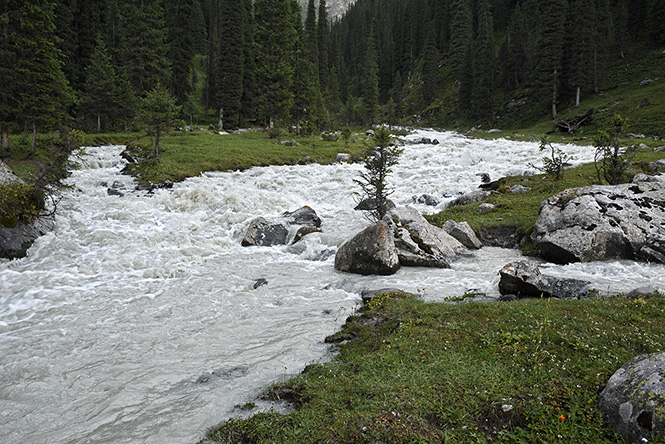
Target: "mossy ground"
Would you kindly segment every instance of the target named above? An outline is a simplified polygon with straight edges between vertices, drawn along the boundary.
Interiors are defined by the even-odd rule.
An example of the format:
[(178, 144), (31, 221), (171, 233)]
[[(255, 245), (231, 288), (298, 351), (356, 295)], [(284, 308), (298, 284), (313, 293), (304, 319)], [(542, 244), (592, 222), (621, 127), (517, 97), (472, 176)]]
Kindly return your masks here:
[(665, 336), (662, 321), (665, 310), (665, 299), (659, 296), (629, 300), (623, 297), (592, 300), (524, 300), (508, 303), (479, 303), (457, 304), (425, 303), (419, 300), (382, 296), (379, 303), (370, 303), (362, 318), (356, 315), (348, 320), (341, 334), (354, 338), (340, 346), (339, 352), (332, 362), (310, 366), (300, 375), (270, 390), (275, 397), (287, 387), (296, 410), (286, 414), (263, 412), (246, 419), (233, 419), (212, 430), (202, 443), (457, 443), (623, 443), (605, 423), (597, 409), (598, 395), (611, 375), (626, 361), (637, 355), (664, 350)]

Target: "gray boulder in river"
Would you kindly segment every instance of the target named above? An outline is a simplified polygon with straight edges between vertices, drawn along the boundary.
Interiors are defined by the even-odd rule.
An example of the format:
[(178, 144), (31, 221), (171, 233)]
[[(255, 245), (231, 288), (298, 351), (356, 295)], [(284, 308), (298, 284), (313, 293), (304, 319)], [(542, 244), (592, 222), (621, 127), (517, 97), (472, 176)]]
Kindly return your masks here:
[(653, 262), (665, 263), (665, 182), (660, 178), (656, 181), (646, 181), (640, 176), (641, 181), (635, 183), (612, 186), (593, 186), (565, 190), (548, 199), (541, 204), (540, 212), (531, 237), (543, 258), (558, 263), (597, 261), (613, 259), (636, 259)]
[(665, 351), (653, 354), (637, 356), (626, 363), (614, 373), (601, 393), (599, 399), (599, 408), (607, 421), (619, 436), (632, 443), (639, 443), (650, 442), (655, 435), (662, 435), (665, 431)]
[(359, 233), (339, 247), (335, 257), (335, 268), (341, 271), (367, 275), (373, 274), (380, 275), (392, 275), (400, 268), (400, 262), (395, 248), (395, 244), (391, 229), (385, 221), (379, 221)]
[(53, 230), (55, 225), (53, 216), (40, 216), (28, 222), (19, 221), (17, 225), (13, 227), (5, 227), (0, 224), (0, 257), (10, 259), (26, 257), (27, 251), (37, 238)]
[(542, 275), (537, 265), (527, 261), (518, 261), (504, 266), (499, 272), (500, 276), (499, 290), (502, 295), (515, 295), (519, 298), (540, 297), (550, 297), (572, 299), (579, 299), (596, 295), (597, 291), (593, 287), (591, 282), (576, 279), (566, 278), (559, 278), (551, 276)]
[(449, 268), (454, 258), (467, 249), (461, 243), (444, 230), (432, 225), (414, 208), (406, 206), (393, 209), (386, 215), (393, 227), (398, 256), (401, 264), (405, 266), (419, 266)]
[(251, 221), (246, 234), (242, 242), (242, 246), (267, 246), (282, 245), (286, 244), (288, 235), (288, 230), (282, 223), (272, 223), (262, 217), (259, 217)]

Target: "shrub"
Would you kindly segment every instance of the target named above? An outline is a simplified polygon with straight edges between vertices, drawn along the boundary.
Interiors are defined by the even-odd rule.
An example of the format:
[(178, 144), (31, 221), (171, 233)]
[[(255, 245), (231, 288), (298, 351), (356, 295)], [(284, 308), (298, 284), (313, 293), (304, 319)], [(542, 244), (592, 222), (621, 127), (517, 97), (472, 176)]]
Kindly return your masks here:
[(627, 120), (617, 114), (612, 119), (608, 127), (600, 130), (598, 134), (594, 139), (594, 145), (596, 148), (594, 159), (594, 163), (597, 174), (598, 182), (601, 183), (603, 178), (611, 185), (615, 185), (621, 183), (625, 180), (626, 173), (636, 153), (635, 147), (631, 147), (624, 149), (620, 146), (620, 137), (625, 133), (627, 126)]
[(540, 143), (540, 151), (550, 150), (550, 157), (545, 156), (543, 159), (543, 167), (539, 167), (530, 162), (529, 166), (534, 168), (550, 176), (553, 176), (556, 181), (564, 177), (564, 167), (567, 161), (570, 160), (570, 156), (562, 151), (560, 148), (555, 147), (549, 139), (545, 136), (542, 136)]

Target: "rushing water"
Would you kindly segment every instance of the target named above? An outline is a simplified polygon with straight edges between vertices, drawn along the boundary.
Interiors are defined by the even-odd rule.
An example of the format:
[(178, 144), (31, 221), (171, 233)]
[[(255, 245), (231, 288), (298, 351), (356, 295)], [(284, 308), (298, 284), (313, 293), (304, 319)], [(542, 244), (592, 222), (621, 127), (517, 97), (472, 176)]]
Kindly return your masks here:
[[(396, 275), (385, 277), (348, 275), (333, 270), (334, 250), (367, 223), (353, 208), (354, 179), (362, 167), (348, 164), (265, 167), (242, 172), (208, 173), (152, 194), (134, 192), (131, 178), (118, 174), (124, 164), (119, 155), (123, 147), (88, 147), (58, 208), (55, 231), (39, 239), (24, 259), (0, 262), (0, 442), (5, 443), (189, 443), (202, 436), (207, 428), (238, 412), (233, 407), (251, 400), (269, 383), (299, 372), (308, 363), (327, 358), (328, 349), (322, 339), (337, 330), (360, 302), (359, 291), (390, 286), (421, 294), (428, 300), (442, 300), (474, 288), (497, 297), (498, 269), (520, 256), (517, 251), (486, 247), (458, 260), (451, 269), (402, 268)], [(409, 204), (413, 195), (470, 191), (479, 185), (478, 173), (489, 173), (493, 178), (522, 172), (543, 157), (535, 143), (471, 140), (457, 134), (419, 131), (408, 139), (438, 138), (440, 145), (408, 145), (392, 177), (396, 189), (392, 198), (399, 204)], [(323, 220), (323, 233), (312, 234), (294, 246), (241, 248), (240, 242), (251, 219), (258, 216), (272, 218), (310, 204)], [(613, 291), (648, 285), (665, 288), (665, 269), (661, 266), (618, 261), (562, 267), (545, 265), (550, 272), (593, 280)], [(590, 161), (593, 154), (589, 148), (565, 146), (578, 162)], [(108, 195), (107, 188), (117, 181), (125, 187), (125, 197)], [(438, 208), (415, 206), (423, 212), (440, 210), (450, 198), (444, 198)], [(254, 290), (253, 283), (263, 277), (269, 283)]]

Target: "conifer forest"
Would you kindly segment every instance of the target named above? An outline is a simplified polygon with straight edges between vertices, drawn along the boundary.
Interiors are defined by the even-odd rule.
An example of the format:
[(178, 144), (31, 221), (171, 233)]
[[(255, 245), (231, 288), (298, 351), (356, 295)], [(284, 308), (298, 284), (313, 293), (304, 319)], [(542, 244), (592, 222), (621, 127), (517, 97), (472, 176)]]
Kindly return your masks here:
[(184, 123), (221, 125), (224, 130), (248, 126), (289, 126), (301, 131), (324, 130), (343, 124), (403, 123), (444, 125), (458, 121), (496, 123), (512, 114), (556, 117), (557, 107), (569, 106), (598, 91), (608, 64), (628, 52), (665, 44), (665, 3), (661, 0), (358, 0), (340, 17), (331, 17), (323, 0), (3, 0), (0, 12), (0, 118), (3, 146), (12, 132), (46, 131), (64, 124), (90, 131), (113, 131), (131, 128), (138, 120), (142, 100), (157, 87), (166, 91)]

